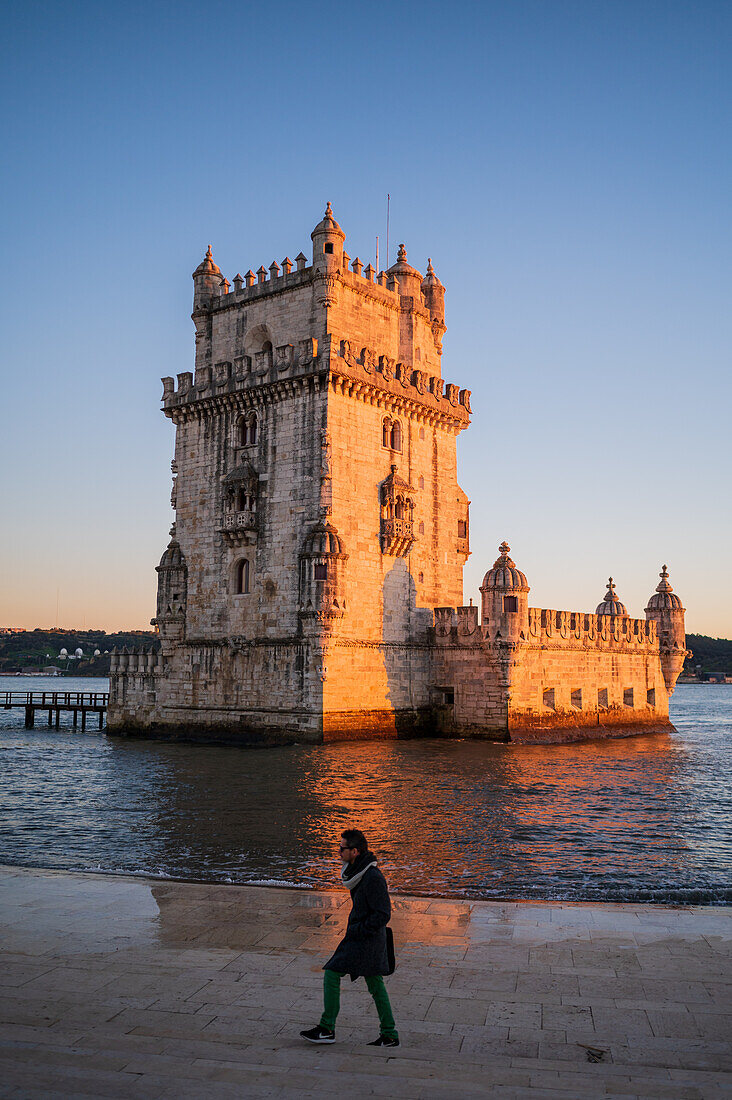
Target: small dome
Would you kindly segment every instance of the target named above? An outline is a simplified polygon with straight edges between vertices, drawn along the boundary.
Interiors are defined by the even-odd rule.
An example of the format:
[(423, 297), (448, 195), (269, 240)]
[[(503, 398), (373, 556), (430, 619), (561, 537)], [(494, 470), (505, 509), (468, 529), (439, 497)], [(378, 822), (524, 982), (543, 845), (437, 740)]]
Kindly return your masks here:
[(407, 253), (405, 245), (403, 243), (399, 245), (398, 252), (397, 262), (388, 269), (387, 274), (393, 274), (399, 276), (411, 275), (422, 281), (422, 277), (421, 273), (407, 262)]
[(481, 588), (504, 589), (516, 589), (528, 592), (529, 588), (525, 574), (516, 567), (514, 561), (509, 557), (510, 547), (505, 540), (499, 547), (500, 555), (490, 570), (485, 574)]
[(625, 606), (620, 600), (615, 591), (615, 586), (612, 577), (609, 577), (607, 591), (602, 602), (597, 606), (595, 614), (600, 615), (627, 616), (627, 611)]
[(431, 258), (428, 258), (427, 273), (422, 282), (422, 289), (425, 291), (432, 287), (444, 289), (443, 285), (435, 273), (432, 264)]
[(661, 579), (656, 588), (655, 594), (650, 597), (646, 611), (680, 610), (684, 610), (680, 599), (673, 591), (672, 587), (668, 581), (668, 577), (667, 566), (664, 564), (659, 575)]
[(346, 557), (344, 545), (335, 527), (325, 520), (310, 531), (305, 540), (302, 553), (306, 556), (318, 556), (329, 555), (341, 557)]
[(101, 654), (101, 652), (98, 648), (94, 650), (94, 657), (99, 657)]
[(179, 568), (185, 566), (185, 559), (183, 555), (179, 544), (176, 539), (172, 539), (162, 556), (159, 564), (158, 569), (171, 568)]
[(310, 235), (312, 240), (318, 235), (333, 235), (338, 236), (344, 240), (345, 234), (333, 216), (332, 210), (330, 202), (327, 202), (325, 213), (323, 218), (316, 226)]
[(220, 268), (213, 262), (211, 246), (209, 245), (203, 261), (197, 267), (193, 274), (194, 277), (207, 274), (217, 275), (221, 275)]
[(78, 657), (82, 657), (83, 655), (83, 650), (80, 648), (76, 648), (75, 652), (75, 656)]
[(65, 657), (69, 654), (68, 653), (66, 648), (61, 648), (60, 652), (59, 653), (59, 657)]

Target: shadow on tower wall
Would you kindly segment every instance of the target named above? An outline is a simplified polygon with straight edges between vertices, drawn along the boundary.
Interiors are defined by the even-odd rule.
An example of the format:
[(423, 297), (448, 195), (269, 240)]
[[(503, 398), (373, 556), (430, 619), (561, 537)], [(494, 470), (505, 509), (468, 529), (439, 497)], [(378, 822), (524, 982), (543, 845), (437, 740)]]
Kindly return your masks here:
[(382, 650), (387, 680), (387, 698), (394, 711), (397, 736), (425, 736), (436, 733), (436, 724), (431, 695), (432, 679), (432, 655), (429, 637), (433, 616), (431, 609), (417, 607), (416, 586), (405, 558), (396, 557), (392, 567), (385, 576), (382, 587)]

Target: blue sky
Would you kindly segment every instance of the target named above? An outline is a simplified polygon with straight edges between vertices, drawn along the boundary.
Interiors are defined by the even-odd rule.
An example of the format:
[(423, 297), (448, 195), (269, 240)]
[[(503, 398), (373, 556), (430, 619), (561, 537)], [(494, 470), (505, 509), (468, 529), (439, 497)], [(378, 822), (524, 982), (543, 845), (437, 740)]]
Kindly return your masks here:
[(428, 254), (447, 289), (443, 374), (473, 391), (473, 427), (459, 439), (460, 480), (472, 501), (466, 603), (506, 537), (531, 586), (532, 606), (593, 610), (611, 572), (631, 613), (641, 615), (664, 561), (686, 606), (689, 630), (732, 635), (730, 483), (730, 5), (726, 3), (583, 2), (302, 4), (30, 3), (5, 11), (2, 71), (4, 169), (0, 181), (3, 243), (2, 539), (0, 543), (0, 624), (52, 626), (65, 626), (144, 627), (154, 612), (155, 566), (168, 539), (172, 428), (159, 412), (160, 377), (192, 368), (191, 274), (209, 243), (227, 276), (310, 249), (309, 235), (328, 199), (347, 235), (348, 253), (373, 260), (375, 234), (385, 235), (385, 193), (391, 192), (391, 243), (406, 242), (410, 261), (423, 270)]

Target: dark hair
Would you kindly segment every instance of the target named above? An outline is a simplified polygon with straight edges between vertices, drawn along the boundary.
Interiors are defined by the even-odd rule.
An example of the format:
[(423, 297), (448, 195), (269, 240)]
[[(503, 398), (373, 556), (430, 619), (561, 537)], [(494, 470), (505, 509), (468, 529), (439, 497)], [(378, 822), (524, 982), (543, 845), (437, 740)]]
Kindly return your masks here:
[(357, 829), (347, 829), (341, 834), (344, 841), (349, 847), (358, 849), (361, 854), (367, 851), (368, 846), (364, 833)]

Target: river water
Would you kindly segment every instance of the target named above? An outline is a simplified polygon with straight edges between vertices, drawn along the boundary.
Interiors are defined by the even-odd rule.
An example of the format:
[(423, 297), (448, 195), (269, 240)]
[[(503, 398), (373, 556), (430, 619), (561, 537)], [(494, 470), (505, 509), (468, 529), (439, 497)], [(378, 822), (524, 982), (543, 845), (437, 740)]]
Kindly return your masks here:
[[(250, 749), (125, 740), (71, 730), (68, 718), (59, 731), (46, 729), (40, 714), (35, 731), (23, 729), (24, 712), (0, 710), (0, 863), (221, 882), (332, 886), (338, 869), (336, 838), (350, 824), (363, 829), (396, 891), (474, 898), (526, 898), (732, 904), (732, 685), (681, 685), (672, 699), (673, 733), (559, 746), (512, 746), (466, 741), (419, 740)], [(0, 677), (0, 690), (106, 690), (106, 681)]]

